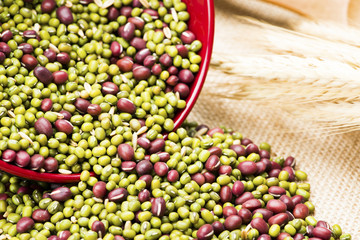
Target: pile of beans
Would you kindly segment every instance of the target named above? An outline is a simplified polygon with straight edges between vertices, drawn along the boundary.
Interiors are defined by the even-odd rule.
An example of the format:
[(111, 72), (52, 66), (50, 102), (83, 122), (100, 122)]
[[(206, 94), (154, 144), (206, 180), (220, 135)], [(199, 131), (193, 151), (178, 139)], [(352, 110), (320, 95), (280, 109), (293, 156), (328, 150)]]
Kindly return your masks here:
[[(81, 173), (80, 182), (66, 185), (33, 182), (0, 172), (0, 239), (27, 240), (31, 239), (70, 240), (122, 240), (127, 239), (144, 240), (186, 240), (190, 239), (249, 240), (351, 240), (351, 235), (342, 233), (340, 226), (317, 220), (312, 215), (315, 208), (310, 201), (310, 185), (305, 182), (307, 174), (294, 168), (295, 158), (271, 157), (271, 146), (265, 142), (257, 145), (237, 132), (222, 128), (209, 129), (206, 125), (187, 124), (175, 131), (173, 119), (178, 109), (183, 109), (201, 60), (197, 53), (202, 45), (187, 28), (189, 17), (185, 4), (178, 0), (2, 0), (0, 4), (0, 150), (1, 160), (40, 172)], [(92, 177), (91, 171), (98, 176)]]
[(4, 173), (0, 174), (0, 230), (2, 239), (9, 239), (94, 240), (98, 239), (113, 240), (133, 239), (138, 240), (188, 240), (192, 239), (205, 240), (215, 239), (244, 240), (350, 240), (352, 236), (343, 233), (339, 225), (331, 225), (324, 221), (317, 221), (312, 215), (315, 208), (310, 201), (310, 184), (305, 182), (307, 174), (300, 170), (294, 170), (295, 162), (294, 157), (271, 157), (271, 147), (268, 143), (255, 144), (249, 139), (243, 137), (241, 133), (222, 128), (209, 129), (207, 126), (188, 123), (185, 127), (169, 133), (167, 139), (156, 138), (157, 144), (145, 149), (148, 154), (140, 161), (134, 159), (135, 153), (130, 145), (122, 145), (120, 154), (121, 161), (116, 161), (105, 167), (98, 166), (97, 173), (101, 178), (91, 177), (87, 170), (81, 172), (81, 181), (75, 184), (63, 185), (27, 181)]
[[(93, 165), (102, 164), (117, 155), (117, 149), (120, 144), (128, 142), (136, 143), (138, 136), (142, 136), (152, 142), (163, 132), (171, 132), (174, 127), (173, 119), (178, 109), (183, 109), (190, 91), (189, 87), (193, 82), (202, 58), (197, 53), (203, 46), (188, 29), (187, 22), (190, 17), (185, 3), (178, 0), (94, 0), (2, 0), (0, 4), (0, 152), (1, 160), (41, 172), (59, 172), (64, 174), (79, 173), (83, 170), (92, 170)], [(134, 158), (138, 160), (143, 158), (143, 152), (136, 151)]]

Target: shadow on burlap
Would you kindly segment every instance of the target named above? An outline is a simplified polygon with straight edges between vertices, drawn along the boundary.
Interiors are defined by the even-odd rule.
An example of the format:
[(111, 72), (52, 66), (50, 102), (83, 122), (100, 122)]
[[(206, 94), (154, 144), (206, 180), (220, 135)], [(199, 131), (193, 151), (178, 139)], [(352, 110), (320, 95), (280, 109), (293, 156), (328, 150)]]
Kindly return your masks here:
[[(266, 105), (258, 105), (250, 101), (240, 101), (210, 97), (201, 94), (189, 118), (213, 127), (223, 125), (240, 131), (245, 136), (257, 143), (265, 141), (271, 144), (273, 152), (284, 157), (291, 155), (297, 159), (296, 169), (301, 169), (308, 173), (308, 180), (311, 184), (311, 201), (316, 205), (315, 217), (319, 220), (327, 220), (331, 225), (340, 224), (344, 232), (351, 233), (354, 239), (360, 239), (360, 205), (359, 201), (360, 193), (360, 157), (358, 151), (360, 147), (360, 132), (331, 136), (313, 131), (318, 127), (312, 123), (306, 123), (293, 118), (290, 114), (271, 107), (271, 102)], [(250, 27), (234, 19), (234, 15), (241, 15), (243, 11), (234, 9), (234, 2), (230, 0), (215, 0), (216, 10), (216, 26), (214, 50), (232, 54), (253, 53), (260, 53), (265, 50), (258, 47), (255, 42), (261, 41), (261, 36), (253, 34)], [(227, 76), (210, 68), (208, 75), (208, 81), (220, 81)], [(207, 88), (206, 82), (203, 88)]]

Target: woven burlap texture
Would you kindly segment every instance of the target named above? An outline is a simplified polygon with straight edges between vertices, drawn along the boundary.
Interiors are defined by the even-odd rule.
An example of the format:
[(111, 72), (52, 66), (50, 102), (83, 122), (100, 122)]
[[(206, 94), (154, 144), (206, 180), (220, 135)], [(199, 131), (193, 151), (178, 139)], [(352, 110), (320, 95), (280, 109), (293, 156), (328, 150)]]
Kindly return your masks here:
[[(272, 151), (279, 155), (285, 156), (293, 155), (297, 161), (296, 168), (306, 171), (309, 177), (307, 181), (311, 183), (311, 201), (316, 205), (315, 217), (319, 220), (325, 220), (332, 224), (340, 224), (345, 232), (351, 233), (354, 239), (360, 239), (360, 205), (359, 201), (360, 193), (360, 158), (359, 154), (360, 144), (360, 133), (356, 132), (333, 136), (319, 132), (315, 132), (316, 125), (295, 119), (290, 114), (271, 107), (271, 101), (266, 105), (259, 105), (247, 100), (240, 101), (209, 97), (204, 94), (201, 94), (188, 119), (207, 124), (212, 127), (223, 125), (240, 131), (245, 136), (257, 143), (265, 141), (272, 145)], [(250, 26), (234, 17), (244, 13), (232, 0), (216, 0), (215, 4), (216, 8), (216, 25), (214, 51), (230, 54), (258, 53), (263, 51), (255, 44), (261, 40), (261, 36), (252, 33)], [(206, 81), (219, 81), (230, 76), (210, 68)], [(216, 91), (216, 89), (208, 89), (205, 81), (204, 90)]]

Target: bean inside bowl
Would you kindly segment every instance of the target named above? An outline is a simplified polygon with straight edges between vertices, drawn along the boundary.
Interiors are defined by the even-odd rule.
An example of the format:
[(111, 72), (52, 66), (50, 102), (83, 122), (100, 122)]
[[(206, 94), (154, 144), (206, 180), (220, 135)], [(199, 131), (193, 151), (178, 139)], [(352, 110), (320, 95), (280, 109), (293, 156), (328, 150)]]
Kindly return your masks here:
[[(146, 51), (151, 46), (147, 46), (143, 38), (138, 37), (139, 31), (130, 29), (134, 26), (138, 28), (143, 27), (136, 17), (131, 17), (144, 6), (145, 12), (151, 17), (156, 17), (154, 12), (147, 8), (148, 1), (139, 1), (133, 0), (132, 5), (121, 10), (114, 10), (112, 6), (102, 6), (98, 9), (109, 8), (107, 14), (101, 15), (102, 10), (98, 10), (100, 14), (90, 16), (92, 21), (102, 21), (106, 18), (116, 18), (125, 15), (132, 19), (130, 24), (119, 27), (118, 34), (131, 44), (131, 49), (127, 53), (134, 56), (130, 59), (122, 54), (124, 50), (121, 44), (117, 41), (108, 41), (110, 51), (104, 50), (103, 54), (110, 57), (110, 63), (118, 66), (121, 72), (130, 72), (130, 74), (122, 74), (120, 81), (127, 81), (126, 77), (133, 78), (137, 81), (141, 81), (156, 73), (159, 78), (166, 79), (167, 86), (165, 91), (175, 91), (187, 104), (177, 109), (171, 121), (165, 121), (164, 127), (168, 126), (169, 130), (178, 128), (188, 115), (196, 100), (204, 83), (210, 60), (213, 42), (214, 26), (214, 9), (212, 0), (202, 1), (193, 1), (185, 0), (190, 18), (188, 22), (189, 34), (183, 34), (183, 42), (194, 40), (193, 33), (202, 46), (201, 50), (197, 53), (201, 58), (201, 62), (195, 58), (184, 65), (196, 62), (201, 64), (191, 66), (197, 73), (193, 75), (189, 74), (190, 71), (181, 71), (182, 67), (172, 67), (173, 59), (167, 54), (162, 54), (158, 60), (153, 59)], [(56, 35), (60, 41), (55, 47), (50, 36), (45, 35), (52, 32), (53, 28), (40, 29), (36, 23), (30, 31), (25, 25), (17, 24), (18, 29), (14, 30), (8, 23), (10, 16), (15, 16), (20, 11), (24, 19), (31, 18), (28, 9), (20, 10), (13, 7), (8, 10), (9, 15), (3, 13), (0, 17), (2, 31), (0, 47), (0, 60), (10, 80), (24, 81), (16, 79), (20, 66), (32, 72), (34, 77), (45, 86), (50, 84), (63, 85), (72, 77), (71, 72), (61, 71), (54, 61), (64, 65), (70, 64), (74, 57), (70, 54), (73, 50), (68, 40), (61, 38), (61, 28)], [(71, 182), (80, 180), (80, 175), (63, 170), (63, 174), (34, 171), (39, 169), (38, 163), (44, 164), (44, 159), (38, 156), (28, 159), (28, 155), (17, 152), (18, 156), (17, 166), (4, 161), (0, 161), (0, 169), (14, 175), (38, 181), (59, 182)], [(77, 32), (79, 36), (72, 36), (71, 41), (82, 41), (82, 35), (88, 35), (86, 31), (79, 31), (79, 26), (73, 24), (75, 14), (92, 1), (80, 1), (80, 5), (72, 6), (70, 1), (56, 6), (55, 1), (47, 0), (45, 4), (41, 4), (41, 12), (49, 14), (51, 23), (60, 27), (66, 26), (68, 30)], [(53, 134), (53, 129), (60, 130), (69, 137), (72, 132), (72, 126), (68, 125), (67, 113), (55, 116), (51, 110), (54, 106), (51, 101), (43, 99), (39, 108), (46, 114), (36, 117), (37, 122), (34, 126), (37, 133), (50, 138)], [(80, 93), (82, 97), (71, 100), (77, 110), (92, 116), (96, 116), (102, 112), (98, 104), (85, 100), (88, 86), (84, 84), (85, 89)], [(102, 85), (102, 91), (110, 95), (116, 90), (116, 86), (108, 83), (106, 74), (98, 73), (95, 77)], [(129, 103), (125, 98), (121, 98), (114, 106), (126, 114), (141, 114), (134, 111), (134, 105)], [(76, 53), (75, 60), (91, 61), (84, 58), (92, 51), (97, 51), (95, 45), (95, 50), (75, 47)], [(161, 69), (156, 67), (155, 61), (164, 66), (171, 67), (166, 71), (156, 72)], [(163, 37), (173, 33), (164, 24)], [(13, 37), (12, 31), (20, 31), (24, 41), (21, 41), (19, 36)], [(176, 10), (168, 10), (173, 19), (185, 16), (176, 16)], [(48, 118), (58, 117), (58, 120), (50, 123), (54, 126), (50, 128)], [(75, 66), (83, 71), (90, 71), (82, 64)], [(107, 35), (103, 32), (98, 38), (106, 42)], [(14, 96), (12, 101), (16, 104), (23, 99)], [(29, 139), (28, 135), (18, 132), (22, 139)], [(117, 75), (117, 69), (110, 66), (110, 71)], [(96, 7), (93, 2), (90, 10), (96, 12)], [(15, 114), (11, 110), (7, 113), (16, 119)], [(51, 167), (54, 162), (51, 158), (47, 163)], [(196, 43), (188, 47), (195, 49), (198, 48)], [(112, 1), (104, 1), (100, 4), (106, 5)], [(25, 169), (20, 166), (31, 166), (31, 169)], [(41, 41), (42, 37), (51, 41), (46, 42)], [(46, 16), (39, 20), (46, 23)], [(176, 49), (180, 56), (183, 49)], [(109, 97), (107, 101), (112, 102), (114, 97)], [(9, 66), (15, 60), (15, 67)], [(24, 116), (17, 121), (21, 124)], [(92, 68), (102, 68), (100, 64)], [(179, 26), (179, 31), (183, 31), (182, 26)], [(72, 89), (71, 84), (65, 88)], [(80, 131), (88, 131), (86, 127)], [(71, 163), (74, 159), (66, 159)], [(31, 87), (36, 90), (37, 85)], [(163, 104), (159, 98), (159, 105)], [(80, 25), (88, 23), (83, 21)], [(17, 46), (17, 42), (23, 42)], [(180, 83), (174, 76), (180, 79)], [(99, 152), (99, 156), (105, 153)]]

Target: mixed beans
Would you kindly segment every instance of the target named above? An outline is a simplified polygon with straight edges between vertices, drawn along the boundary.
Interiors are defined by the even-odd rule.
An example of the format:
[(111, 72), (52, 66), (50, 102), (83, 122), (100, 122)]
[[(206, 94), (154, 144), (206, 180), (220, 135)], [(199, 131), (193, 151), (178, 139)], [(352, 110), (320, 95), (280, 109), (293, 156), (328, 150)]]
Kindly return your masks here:
[(228, 240), (351, 240), (351, 235), (342, 232), (339, 225), (332, 225), (324, 221), (317, 221), (312, 215), (316, 209), (310, 201), (310, 186), (305, 172), (294, 169), (296, 161), (293, 157), (272, 157), (270, 144), (264, 143), (257, 145), (240, 133), (227, 128), (216, 128), (210, 129), (205, 125), (186, 123), (185, 127), (169, 133), (167, 139), (160, 137), (150, 143), (145, 140), (141, 147), (147, 153), (142, 160), (134, 160), (135, 150), (128, 144), (123, 144), (119, 153), (121, 161), (115, 161), (104, 167), (100, 165), (96, 168), (99, 178), (90, 176), (89, 171), (85, 170), (81, 173), (81, 182), (72, 184), (62, 185), (28, 181), (4, 173), (0, 173), (0, 228), (2, 239), (29, 239), (74, 240), (78, 239), (91, 240), (101, 239), (110, 240), (122, 240), (126, 239), (145, 240), (185, 240), (189, 239), (208, 240), (213, 239)]
[[(294, 157), (271, 157), (271, 146), (265, 142), (257, 145), (237, 132), (224, 128), (215, 128), (189, 123), (174, 131), (173, 119), (178, 109), (183, 109), (201, 60), (197, 53), (202, 46), (186, 25), (190, 17), (185, 4), (178, 0), (42, 0), (2, 0), (0, 4), (0, 125), (0, 150), (1, 160), (40, 172), (81, 173), (80, 182), (66, 185), (28, 181), (0, 171), (0, 239), (39, 240), (94, 240), (98, 239), (113, 240), (133, 239), (138, 240), (236, 239), (249, 240), (350, 240), (351, 236), (342, 232), (340, 226), (317, 220), (311, 215), (316, 207), (309, 201), (310, 191), (306, 173), (294, 169), (295, 161)], [(91, 170), (98, 176), (92, 177)]]
[[(148, 141), (153, 142), (163, 132), (171, 132), (174, 128), (174, 117), (179, 109), (185, 108), (188, 95), (202, 59), (197, 53), (203, 45), (188, 28), (187, 22), (190, 18), (186, 4), (178, 0), (42, 0), (2, 0), (0, 5), (0, 152), (2, 160), (26, 168), (42, 172), (59, 172), (64, 174), (79, 173), (84, 170), (91, 170), (97, 163), (102, 166), (113, 158), (118, 158), (118, 146), (130, 142), (135, 149), (138, 136), (145, 136)], [(145, 154), (140, 150), (134, 153), (134, 160), (141, 160)]]

